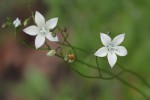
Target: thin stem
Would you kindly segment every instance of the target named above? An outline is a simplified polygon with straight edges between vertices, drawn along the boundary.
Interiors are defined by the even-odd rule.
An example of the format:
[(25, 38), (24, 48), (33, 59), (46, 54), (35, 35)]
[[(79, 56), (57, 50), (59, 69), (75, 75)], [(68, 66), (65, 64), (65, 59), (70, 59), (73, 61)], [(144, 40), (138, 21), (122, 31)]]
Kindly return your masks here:
[(117, 63), (121, 69), (126, 70), (124, 71), (135, 76), (141, 80), (143, 84), (145, 84), (149, 89), (150, 87), (150, 85), (142, 76), (135, 72), (131, 70), (127, 69), (124, 67), (119, 63)]
[(98, 62), (97, 55), (96, 58), (96, 62), (98, 69), (100, 78), (102, 76), (101, 73), (100, 67)]
[(72, 45), (66, 40), (67, 38), (63, 33), (61, 29), (58, 27), (57, 27), (62, 36), (63, 36), (64, 40), (67, 44), (69, 44), (70, 47)]
[(31, 14), (31, 16), (34, 22), (35, 22), (33, 10), (31, 7), (31, 5), (29, 5), (29, 10)]
[[(133, 89), (142, 95), (145, 99), (149, 100), (150, 98), (142, 91), (133, 85), (127, 82), (121, 78), (117, 75), (113, 74), (113, 73), (108, 71), (104, 69), (102, 69), (100, 70), (108, 74), (113, 76), (114, 77), (119, 81), (123, 83), (127, 86)], [(75, 69), (72, 69), (80, 75), (87, 78), (97, 78), (105, 80), (109, 78), (105, 78), (98, 76), (88, 76), (81, 73)], [(80, 63), (95, 69), (97, 69), (97, 67), (84, 62), (79, 60), (75, 60), (78, 61)], [(61, 56), (56, 55), (59, 57)]]
[[(73, 67), (70, 68), (81, 76), (87, 78), (94, 78), (95, 80), (95, 78), (99, 79), (108, 80), (115, 78), (113, 77), (114, 78), (110, 77), (112, 78), (108, 77), (110, 78), (106, 78), (99, 76), (91, 76), (83, 74)], [(64, 57), (57, 54), (55, 55), (60, 58), (64, 58)], [(66, 65), (70, 66), (67, 62), (63, 59), (66, 64)], [(79, 60), (78, 59), (78, 61), (79, 61)], [(73, 66), (73, 65), (72, 64), (72, 66)]]
[(116, 75), (116, 79), (123, 83), (127, 86), (133, 89), (141, 94), (146, 100), (150, 100), (150, 97), (149, 97), (142, 91), (133, 85), (129, 83), (117, 76)]
[[(77, 55), (76, 51), (72, 45), (67, 41), (67, 37), (69, 36), (66, 37), (63, 33), (59, 27), (57, 27), (64, 39), (63, 43), (63, 45), (65, 41), (67, 43), (69, 47), (71, 47), (73, 51), (75, 53), (75, 57), (77, 60)], [(67, 33), (67, 35), (68, 35), (68, 34)]]
[[(83, 49), (73, 46), (71, 47), (75, 49), (77, 50), (85, 53), (89, 53), (89, 52)], [(67, 47), (70, 47), (70, 46), (61, 42), (57, 42), (58, 44), (63, 45)]]
[[(96, 57), (96, 62), (99, 73), (100, 78), (104, 78), (102, 75), (101, 73), (101, 69), (99, 65), (97, 55)], [(124, 70), (120, 71), (117, 75), (119, 76), (124, 73)], [(114, 79), (116, 77), (108, 77), (106, 78), (104, 79)]]
[(49, 50), (46, 48), (39, 48), (37, 49), (31, 45), (25, 42), (25, 41), (21, 35), (18, 36), (20, 36), (19, 39), (17, 38), (18, 34), (17, 35), (17, 30), (15, 28), (15, 35), (16, 41), (20, 44), (26, 46), (24, 47), (30, 48), (36, 50)]
[[(82, 61), (78, 59), (76, 59), (76, 61), (82, 64), (87, 66), (88, 67), (92, 68), (96, 70), (98, 70), (98, 67), (95, 66)], [(110, 77), (105, 77), (101, 76), (100, 78), (105, 79), (103, 80), (108, 80), (116, 78), (115, 76)], [(110, 72), (106, 70), (99, 67), (101, 71), (103, 71), (104, 73), (108, 73)], [(124, 71), (122, 71), (116, 75), (117, 77), (118, 76), (124, 73)]]
[(47, 42), (45, 42), (45, 43), (49, 50), (51, 50), (51, 49)]
[(88, 78), (93, 78), (96, 79), (94, 78), (98, 79), (101, 77), (99, 76), (90, 76), (83, 74), (76, 69), (72, 68), (73, 72), (74, 71), (83, 77)]
[[(114, 76), (117, 80), (123, 83), (127, 86), (133, 89), (142, 95), (145, 99), (149, 100), (150, 98), (146, 95), (145, 94), (145, 93), (133, 85), (120, 78), (118, 75), (113, 74), (113, 73), (103, 69), (100, 70), (102, 71), (109, 74), (110, 75)], [(99, 76), (88, 76), (81, 73), (75, 69), (72, 69), (80, 75), (87, 78), (94, 78), (105, 79), (105, 80), (108, 78), (103, 78)], [(92, 68), (96, 69), (98, 68), (94, 66), (86, 63), (79, 60), (76, 60), (80, 63), (86, 65)], [(58, 56), (58, 55), (57, 54), (57, 56)], [(60, 57), (60, 56), (59, 55), (59, 57)]]
[(66, 38), (63, 33), (59, 27), (57, 27), (64, 39), (64, 43), (65, 42), (72, 48), (73, 48), (71, 44), (66, 40)]
[[(120, 64), (119, 63), (120, 69), (121, 67), (124, 71), (122, 72), (127, 72), (139, 78), (143, 83), (144, 84), (149, 88), (150, 88), (150, 84), (141, 76), (137, 73), (128, 69), (125, 69), (123, 66), (122, 68)], [(73, 48), (86, 53), (87, 51), (84, 50), (80, 48), (72, 46), (72, 48)], [(60, 44), (65, 46), (70, 47), (70, 45), (65, 45), (67, 44), (60, 43)], [(98, 61), (97, 64), (98, 66)], [(99, 71), (100, 73), (100, 70)]]
[[(113, 74), (113, 73), (108, 71), (104, 69), (101, 69), (101, 71), (102, 71), (112, 76), (113, 76), (119, 81), (123, 83), (127, 86), (133, 89), (142, 95), (145, 99), (150, 100), (150, 98), (142, 91), (133, 85), (127, 82), (121, 78), (117, 75)], [(76, 60), (80, 62), (78, 63), (81, 63), (95, 69), (98, 68), (94, 66), (87, 63), (83, 62), (79, 60)]]

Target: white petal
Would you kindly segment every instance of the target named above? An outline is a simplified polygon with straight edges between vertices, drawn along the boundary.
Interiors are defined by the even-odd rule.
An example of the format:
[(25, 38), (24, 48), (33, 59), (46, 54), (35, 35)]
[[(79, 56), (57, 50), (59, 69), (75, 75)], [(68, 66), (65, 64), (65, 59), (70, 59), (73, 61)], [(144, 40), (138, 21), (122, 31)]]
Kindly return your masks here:
[(51, 41), (55, 41), (53, 42), (59, 41), (57, 36), (54, 37), (50, 34), (52, 33), (48, 33), (47, 35), (46, 33), (46, 38)]
[(121, 46), (117, 46), (117, 50), (115, 50), (115, 53), (120, 56), (126, 56), (127, 55), (127, 51), (125, 47)]
[(58, 20), (57, 16), (56, 18), (53, 18), (47, 21), (46, 24), (46, 25), (48, 29), (52, 29), (56, 27)]
[(108, 52), (108, 56), (106, 57), (108, 57), (108, 61), (111, 67), (112, 69), (115, 64), (117, 60), (117, 56), (116, 56), (115, 52)]
[(41, 14), (37, 11), (36, 10), (35, 17), (35, 23), (36, 23), (38, 27), (43, 27), (45, 24), (45, 19), (42, 14)]
[(116, 46), (119, 45), (123, 42), (125, 35), (126, 34), (121, 34), (117, 36), (113, 39), (112, 43)]
[(96, 52), (94, 55), (100, 57), (105, 57), (107, 55), (108, 51), (106, 47), (103, 47), (101, 48), (97, 51)]
[(31, 26), (30, 26), (24, 29), (23, 31), (28, 34), (32, 36), (33, 36), (37, 35), (39, 31), (38, 27), (37, 27), (33, 25)]
[(37, 49), (43, 45), (45, 41), (45, 36), (39, 34), (38, 36), (37, 34), (35, 41), (35, 45), (36, 49)]
[(103, 44), (105, 46), (109, 45), (110, 42), (111, 44), (111, 38), (107, 35), (103, 33), (100, 33), (100, 37)]

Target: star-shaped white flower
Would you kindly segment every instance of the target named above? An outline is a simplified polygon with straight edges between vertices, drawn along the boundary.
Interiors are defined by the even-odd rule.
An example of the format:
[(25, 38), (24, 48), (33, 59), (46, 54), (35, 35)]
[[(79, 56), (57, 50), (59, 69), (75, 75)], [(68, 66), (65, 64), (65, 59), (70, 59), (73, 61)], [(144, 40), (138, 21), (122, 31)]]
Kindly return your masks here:
[(16, 28), (20, 26), (21, 24), (21, 20), (18, 18), (15, 19), (17, 20), (14, 20), (13, 24), (15, 27)]
[(94, 55), (99, 57), (103, 57), (107, 56), (109, 64), (110, 64), (111, 68), (114, 66), (117, 61), (117, 57), (116, 54), (120, 56), (125, 56), (127, 55), (127, 51), (125, 47), (123, 46), (117, 46), (119, 45), (123, 42), (125, 35), (126, 34), (121, 34), (117, 36), (112, 40), (111, 39), (109, 36), (103, 33), (100, 33), (100, 37), (103, 45), (105, 46), (101, 48), (97, 51), (96, 52)]
[(36, 10), (35, 17), (35, 21), (36, 25), (32, 25), (24, 29), (23, 31), (28, 34), (32, 36), (36, 36), (35, 41), (35, 45), (36, 49), (40, 48), (44, 43), (45, 41), (45, 37), (49, 40), (54, 42), (58, 41), (58, 37), (56, 36), (52, 36), (52, 32), (49, 31), (53, 29), (56, 27), (58, 20), (57, 16), (56, 18), (49, 19), (49, 20), (45, 22), (45, 18), (37, 11)]

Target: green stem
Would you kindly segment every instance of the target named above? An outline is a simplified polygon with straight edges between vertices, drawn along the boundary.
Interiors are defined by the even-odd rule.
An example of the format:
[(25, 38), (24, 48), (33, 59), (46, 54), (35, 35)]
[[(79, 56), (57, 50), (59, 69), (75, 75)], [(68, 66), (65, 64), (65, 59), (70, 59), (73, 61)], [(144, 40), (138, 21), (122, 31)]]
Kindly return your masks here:
[(93, 78), (96, 79), (94, 78), (98, 79), (101, 77), (99, 76), (90, 76), (83, 74), (76, 69), (74, 68), (72, 68), (72, 70), (79, 74), (81, 76), (87, 78)]
[[(79, 51), (86, 53), (91, 53), (83, 49), (73, 46), (71, 47), (73, 48)], [(63, 45), (67, 47), (70, 47), (70, 46), (61, 42), (58, 42), (58, 44)]]
[[(145, 99), (150, 100), (150, 98), (142, 91), (133, 85), (127, 82), (121, 78), (117, 75), (113, 74), (113, 73), (108, 71), (104, 69), (101, 69), (101, 71), (102, 71), (112, 76), (113, 76), (119, 81), (123, 83), (127, 86), (133, 89), (142, 95)], [(77, 60), (79, 63), (83, 64), (92, 68), (97, 69), (97, 67), (84, 62), (83, 61)]]
[[(78, 59), (76, 59), (76, 63), (77, 62), (81, 64), (86, 65), (88, 67), (92, 68), (96, 70), (98, 70), (98, 67), (97, 67), (93, 65), (91, 65)], [(121, 72), (114, 76), (110, 77), (103, 77), (101, 76), (100, 78), (108, 80), (116, 78), (115, 76), (118, 76), (124, 73), (124, 71), (121, 71)], [(110, 72), (106, 70), (99, 67), (99, 71), (100, 70), (105, 73), (109, 73)]]
[[(143, 84), (144, 84), (149, 88), (150, 88), (150, 84), (141, 76), (137, 73), (128, 69), (126, 69), (123, 67), (121, 67), (121, 64), (118, 64), (123, 71), (124, 69), (124, 72), (127, 72), (135, 76), (141, 80)], [(72, 49), (73, 48), (82, 52), (86, 53), (88, 52), (82, 49), (71, 45)], [(60, 44), (65, 46), (70, 47), (70, 45), (65, 44), (61, 43)], [(96, 60), (96, 62), (98, 66), (98, 62)], [(100, 70), (99, 71), (100, 73)]]
[[(105, 78), (107, 77), (102, 77), (101, 73), (100, 75), (100, 69), (101, 71), (100, 67), (98, 67), (99, 71), (99, 76), (91, 76), (85, 75), (81, 73), (77, 70), (73, 68), (71, 69), (73, 70), (79, 74), (80, 75), (87, 78), (99, 78), (107, 80), (114, 79), (116, 77), (111, 77)], [(63, 54), (60, 54), (63, 56), (61, 56), (58, 54), (56, 54), (56, 56), (63, 59), (64, 60)], [(76, 58), (76, 62), (77, 61), (82, 64), (86, 64), (84, 63)], [(49, 50), (51, 50), (50, 46), (45, 42), (46, 45)], [(97, 69), (97, 68), (90, 65), (88, 65), (92, 68)], [(120, 75), (124, 72), (120, 72), (119, 74), (116, 75)], [(66, 63), (66, 61), (63, 61), (68, 65), (70, 65)], [(98, 65), (98, 61), (96, 59), (97, 63)], [(62, 50), (61, 49), (61, 51), (62, 51)]]
[(48, 50), (52, 50), (51, 49), (47, 42), (45, 42), (46, 46), (47, 46)]
[(99, 74), (99, 76), (102, 76), (101, 73), (100, 67), (98, 62), (97, 55), (96, 57), (96, 63), (98, 68)]
[(121, 69), (126, 70), (124, 71), (135, 76), (140, 79), (143, 84), (145, 84), (149, 89), (150, 87), (150, 85), (142, 76), (135, 72), (131, 70), (127, 69), (119, 63), (117, 63)]

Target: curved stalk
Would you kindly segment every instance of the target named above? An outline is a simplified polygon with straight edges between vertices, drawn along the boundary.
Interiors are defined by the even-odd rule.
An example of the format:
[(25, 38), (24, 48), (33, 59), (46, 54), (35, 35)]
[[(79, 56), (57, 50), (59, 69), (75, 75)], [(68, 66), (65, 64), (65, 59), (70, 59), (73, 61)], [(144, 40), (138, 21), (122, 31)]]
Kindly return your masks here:
[[(116, 79), (124, 84), (129, 87), (133, 89), (142, 95), (146, 100), (150, 100), (150, 97), (149, 97), (142, 91), (140, 89), (129, 83), (124, 80), (117, 75), (115, 75), (115, 74), (104, 69), (102, 69), (100, 70), (110, 75), (115, 77)], [(89, 64), (82, 61), (78, 60), (78, 62), (88, 66), (92, 68), (96, 69), (97, 67)]]
[(125, 71), (126, 72), (135, 76), (139, 79), (140, 79), (143, 84), (145, 84), (149, 89), (150, 87), (150, 85), (142, 76), (135, 72), (126, 68), (122, 65), (120, 63), (116, 63), (120, 66), (117, 67), (119, 67)]

